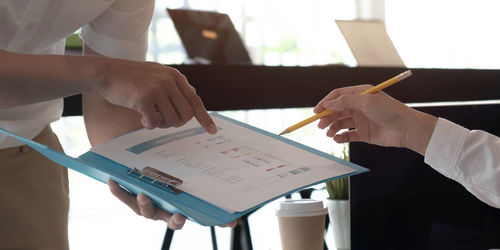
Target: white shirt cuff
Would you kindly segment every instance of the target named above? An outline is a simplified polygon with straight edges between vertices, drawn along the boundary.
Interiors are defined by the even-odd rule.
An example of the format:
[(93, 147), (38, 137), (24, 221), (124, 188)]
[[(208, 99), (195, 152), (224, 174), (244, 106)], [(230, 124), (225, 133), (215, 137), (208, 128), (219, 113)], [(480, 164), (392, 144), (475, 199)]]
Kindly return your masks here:
[(425, 154), (425, 162), (443, 175), (454, 180), (455, 171), (462, 147), (470, 130), (442, 118), (439, 118), (428, 145)]

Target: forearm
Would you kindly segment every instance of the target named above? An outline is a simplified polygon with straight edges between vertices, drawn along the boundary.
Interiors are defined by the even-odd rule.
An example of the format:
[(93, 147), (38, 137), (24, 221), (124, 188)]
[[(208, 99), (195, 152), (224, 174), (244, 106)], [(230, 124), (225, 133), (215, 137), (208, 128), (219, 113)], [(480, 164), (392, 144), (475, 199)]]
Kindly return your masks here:
[(100, 81), (97, 80), (98, 58), (92, 57), (52, 55), (28, 55), (12, 53), (0, 50), (0, 75), (3, 79), (0, 83), (0, 109), (13, 107), (59, 98), (83, 92), (99, 90)]

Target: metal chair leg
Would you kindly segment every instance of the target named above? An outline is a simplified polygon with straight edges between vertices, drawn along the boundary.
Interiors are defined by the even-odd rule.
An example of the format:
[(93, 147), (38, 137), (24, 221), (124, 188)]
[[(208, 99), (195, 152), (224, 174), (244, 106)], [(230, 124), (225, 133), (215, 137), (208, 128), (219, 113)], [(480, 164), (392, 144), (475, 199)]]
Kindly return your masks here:
[(237, 225), (232, 229), (231, 242), (231, 250), (251, 250), (253, 249), (248, 221), (248, 218), (249, 214), (243, 216), (237, 220)]
[(172, 242), (173, 236), (175, 231), (169, 228), (167, 228), (164, 239), (161, 250), (169, 250)]
[(216, 237), (215, 227), (211, 226), (210, 229), (212, 241), (212, 244), (213, 250), (218, 250), (217, 242)]
[[(169, 228), (167, 228), (163, 242), (161, 249), (162, 250), (169, 250), (173, 239), (173, 237), (175, 230), (173, 230)], [(212, 242), (212, 246), (213, 250), (218, 250), (217, 242), (216, 237), (215, 227), (211, 226), (210, 229)]]

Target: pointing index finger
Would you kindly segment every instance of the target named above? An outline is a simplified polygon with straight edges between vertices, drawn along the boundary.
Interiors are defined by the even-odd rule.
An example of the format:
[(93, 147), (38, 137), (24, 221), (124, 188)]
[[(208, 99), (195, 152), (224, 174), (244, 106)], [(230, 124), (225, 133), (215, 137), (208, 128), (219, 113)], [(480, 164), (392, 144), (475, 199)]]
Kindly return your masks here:
[(186, 79), (184, 75), (180, 74), (176, 82), (179, 89), (191, 106), (195, 117), (200, 124), (207, 132), (214, 135), (217, 131), (216, 125), (208, 113), (205, 107), (201, 98), (196, 94), (194, 90), (189, 84)]

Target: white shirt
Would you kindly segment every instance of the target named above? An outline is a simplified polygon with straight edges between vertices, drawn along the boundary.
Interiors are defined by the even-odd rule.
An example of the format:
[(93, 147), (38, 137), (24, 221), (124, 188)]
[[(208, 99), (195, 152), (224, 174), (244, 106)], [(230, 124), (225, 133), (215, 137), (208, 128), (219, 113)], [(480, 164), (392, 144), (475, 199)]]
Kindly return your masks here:
[[(81, 35), (84, 43), (95, 51), (106, 56), (134, 60), (144, 60), (147, 49), (147, 31), (154, 8), (154, 0), (0, 0), (0, 49), (16, 53), (29, 54), (64, 54), (64, 39), (82, 27)], [(27, 138), (33, 138), (47, 125), (51, 122), (59, 119), (62, 113), (62, 99), (7, 109), (0, 110), (0, 127)], [(0, 149), (10, 147), (22, 145), (19, 141), (0, 134)]]
[(444, 119), (439, 118), (425, 154), (425, 162), (442, 174), (462, 184), (465, 188), (479, 199), (493, 207), (500, 208), (500, 138), (481, 130), (469, 130)]

